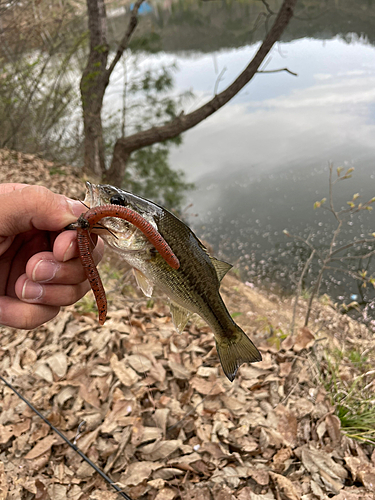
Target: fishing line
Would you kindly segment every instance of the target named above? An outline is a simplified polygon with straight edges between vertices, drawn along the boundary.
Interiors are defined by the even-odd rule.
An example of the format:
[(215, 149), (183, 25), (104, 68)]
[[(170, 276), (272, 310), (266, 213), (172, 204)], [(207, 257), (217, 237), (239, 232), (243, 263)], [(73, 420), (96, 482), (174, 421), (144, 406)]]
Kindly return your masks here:
[(106, 482), (112, 486), (121, 497), (127, 500), (132, 500), (129, 496), (118, 487), (112, 480), (77, 447), (75, 443), (79, 435), (83, 423), (82, 422), (78, 428), (78, 432), (73, 443), (58, 429), (41, 413), (20, 393), (14, 388), (12, 384), (8, 382), (5, 378), (0, 375), (0, 380), (18, 396), (22, 401), (26, 403), (28, 407), (42, 419), (49, 427), (71, 447), (74, 451), (80, 455), (82, 459), (91, 466)]

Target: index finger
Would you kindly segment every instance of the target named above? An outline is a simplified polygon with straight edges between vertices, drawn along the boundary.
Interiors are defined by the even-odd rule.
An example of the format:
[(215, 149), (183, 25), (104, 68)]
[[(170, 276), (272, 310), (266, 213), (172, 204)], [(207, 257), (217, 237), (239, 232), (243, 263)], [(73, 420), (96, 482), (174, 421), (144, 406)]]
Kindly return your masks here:
[(2, 183), (4, 184), (0, 184), (0, 195), (3, 194), (11, 192), (29, 186), (28, 184), (18, 183)]
[(0, 232), (2, 236), (10, 236), (28, 231), (33, 228), (50, 231), (56, 231), (75, 221), (82, 212), (82, 204), (78, 201), (71, 200), (63, 195), (56, 194), (42, 186), (17, 185), (13, 184), (13, 187), (7, 186), (2, 188), (6, 190), (10, 188), (11, 190), (0, 195), (0, 209), (1, 213)]

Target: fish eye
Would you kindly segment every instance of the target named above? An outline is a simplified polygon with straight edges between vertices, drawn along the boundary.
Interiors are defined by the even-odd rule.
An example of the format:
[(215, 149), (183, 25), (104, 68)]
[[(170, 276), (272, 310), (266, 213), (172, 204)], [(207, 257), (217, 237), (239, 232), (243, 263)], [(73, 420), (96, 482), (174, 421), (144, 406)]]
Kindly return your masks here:
[(125, 206), (126, 204), (126, 197), (120, 194), (115, 194), (117, 195), (112, 196), (110, 200), (110, 204), (117, 205)]

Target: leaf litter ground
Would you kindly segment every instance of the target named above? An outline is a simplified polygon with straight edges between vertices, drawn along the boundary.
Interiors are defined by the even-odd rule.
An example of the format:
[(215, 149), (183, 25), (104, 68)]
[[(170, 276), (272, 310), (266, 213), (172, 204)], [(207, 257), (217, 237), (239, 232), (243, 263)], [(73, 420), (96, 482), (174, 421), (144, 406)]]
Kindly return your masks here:
[[(198, 319), (191, 322), (181, 336), (175, 332), (164, 296), (146, 300), (136, 290), (129, 273), (113, 255), (108, 255), (101, 266), (109, 301), (108, 321), (99, 328), (93, 300), (90, 295), (74, 306), (64, 308), (54, 320), (35, 330), (25, 332), (0, 326), (0, 372), (36, 407), (134, 499), (161, 500), (272, 500), (323, 499), (350, 500), (375, 498), (375, 455), (371, 444), (352, 439), (342, 432), (331, 395), (326, 389), (332, 373), (327, 352), (351, 352), (360, 345), (367, 352), (365, 368), (342, 360), (336, 371), (337, 381), (351, 387), (349, 382), (359, 377), (372, 390), (371, 364), (374, 345), (371, 332), (346, 316), (339, 315), (331, 305), (315, 304), (313, 329), (303, 328), (299, 314), (295, 334), (288, 334), (292, 316), (292, 301), (265, 294), (240, 282), (234, 275), (225, 278), (221, 290), (225, 301), (241, 327), (253, 338), (263, 355), (262, 363), (242, 366), (234, 382), (230, 383), (222, 374), (211, 331)], [(0, 499), (118, 499), (118, 495), (103, 480), (6, 386), (2, 386), (0, 404)], [(58, 192), (82, 199), (84, 182), (73, 168), (54, 165), (35, 156), (0, 150), (0, 181), (43, 184)], [(342, 401), (349, 396), (343, 389)]]

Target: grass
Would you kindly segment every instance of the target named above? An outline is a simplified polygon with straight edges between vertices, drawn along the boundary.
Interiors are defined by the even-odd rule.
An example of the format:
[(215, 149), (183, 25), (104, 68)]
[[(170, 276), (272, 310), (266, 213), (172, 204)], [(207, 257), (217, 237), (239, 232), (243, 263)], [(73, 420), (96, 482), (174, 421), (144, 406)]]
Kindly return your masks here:
[(368, 354), (364, 353), (358, 348), (353, 348), (344, 351), (337, 349), (325, 352), (324, 360), (320, 367), (320, 373), (321, 381), (327, 391), (336, 410), (336, 414), (340, 420), (342, 431), (349, 437), (362, 442), (375, 444), (375, 374), (374, 365)]

